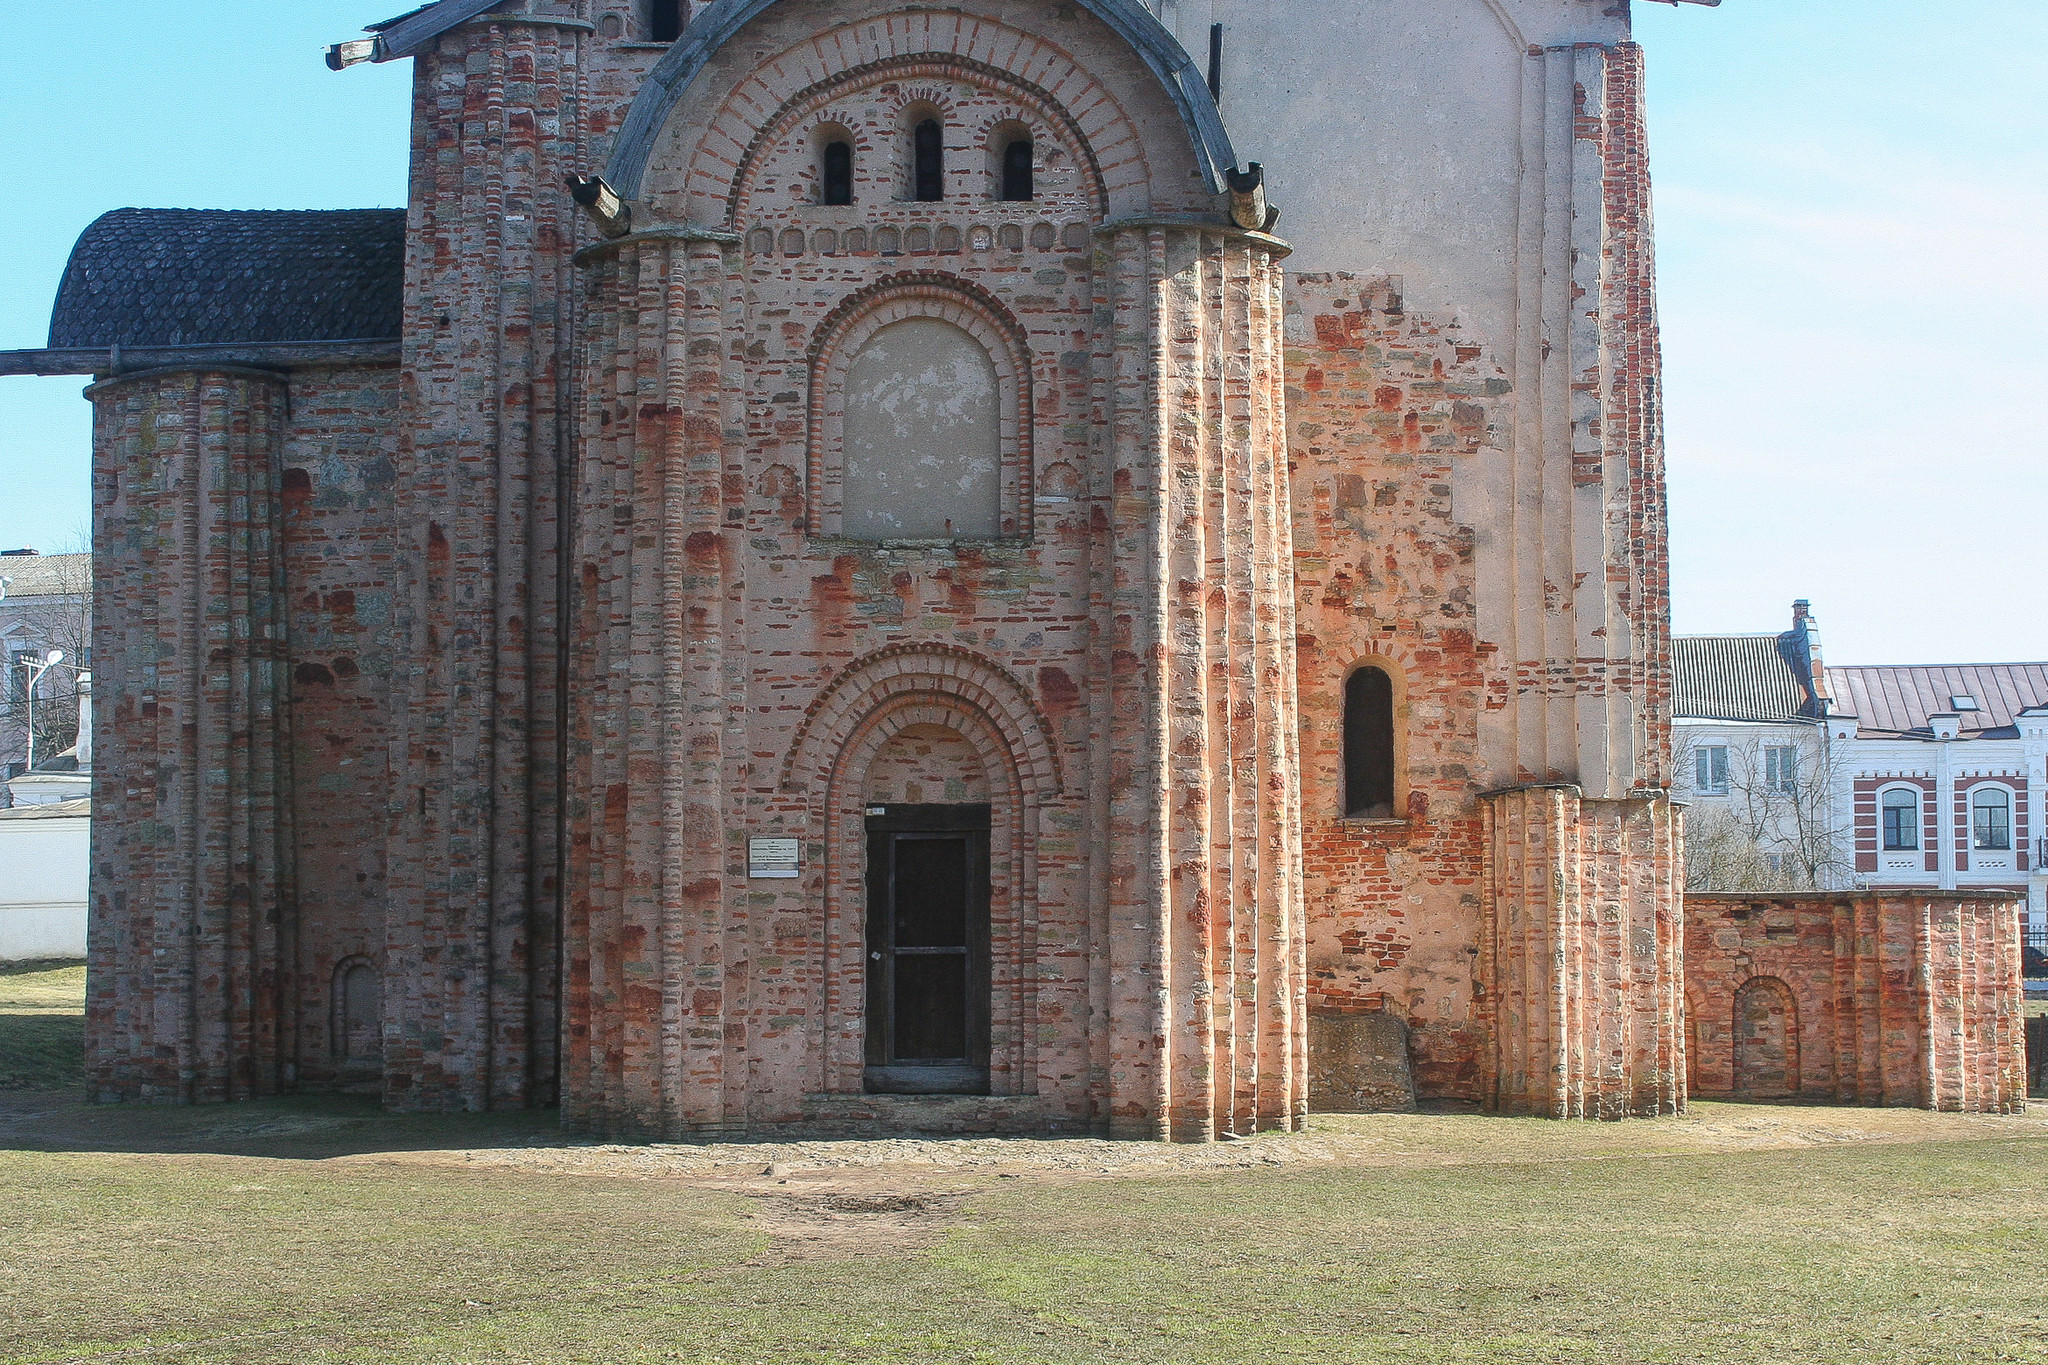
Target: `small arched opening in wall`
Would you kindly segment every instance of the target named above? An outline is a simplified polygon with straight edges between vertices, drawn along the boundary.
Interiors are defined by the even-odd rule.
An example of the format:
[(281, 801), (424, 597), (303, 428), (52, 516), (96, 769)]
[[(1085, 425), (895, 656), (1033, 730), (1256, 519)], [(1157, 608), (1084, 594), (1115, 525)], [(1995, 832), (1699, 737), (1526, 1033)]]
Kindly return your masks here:
[(1030, 125), (1016, 119), (1003, 119), (990, 127), (984, 137), (990, 199), (1006, 202), (1030, 202), (1036, 197), (1036, 159), (1039, 141)]
[(687, 22), (689, 5), (687, 0), (646, 0), (647, 18), (646, 32), (648, 41), (660, 43), (673, 43), (679, 39)]
[(807, 522), (814, 535), (865, 541), (1025, 539), (1032, 534), (1031, 364), (1023, 330), (991, 296), (953, 276), (922, 272), (890, 277), (848, 299), (821, 325), (811, 348), (808, 415)]
[(1389, 660), (1373, 658), (1355, 664), (1344, 677), (1341, 700), (1341, 763), (1342, 815), (1348, 819), (1392, 819), (1398, 816), (1405, 745), (1400, 718), (1404, 710), (1402, 671)]
[(1780, 1098), (1798, 1094), (1800, 1087), (1799, 1028), (1796, 999), (1787, 985), (1776, 977), (1760, 976), (1749, 979), (1736, 990), (1733, 1005), (1733, 1087), (1736, 1094), (1750, 1098)]
[(947, 183), (946, 112), (932, 99), (913, 99), (902, 107), (897, 113), (899, 184), (899, 197), (906, 202), (941, 203), (946, 197)]
[[(696, 212), (717, 213), (735, 228), (776, 207), (773, 194), (763, 197), (759, 186), (787, 171), (786, 153), (797, 149), (814, 163), (804, 174), (816, 175), (815, 119), (850, 131), (854, 140), (855, 200), (871, 207), (881, 201), (909, 201), (907, 132), (895, 114), (871, 108), (879, 88), (937, 80), (957, 82), (1002, 102), (1002, 116), (956, 133), (983, 163), (977, 195), (984, 201), (999, 198), (1001, 144), (991, 140), (993, 128), (1004, 125), (1034, 139), (1034, 200), (1062, 217), (1078, 213), (1096, 221), (1107, 214), (1113, 197), (1136, 195), (1146, 172), (1142, 154), (1115, 164), (1107, 174), (1094, 157), (1089, 131), (1047, 91), (1009, 72), (966, 57), (925, 53), (889, 58), (826, 77), (791, 95), (768, 121), (759, 121), (752, 104), (717, 116), (733, 136), (745, 138), (746, 150), (735, 169), (728, 151), (700, 147), (688, 176), (700, 195), (717, 194), (719, 209), (708, 196), (695, 204)], [(1116, 145), (1139, 142), (1137, 132), (1120, 116), (1095, 130), (1095, 138)], [(1090, 122), (1100, 122), (1101, 108), (1095, 108)], [(938, 107), (927, 100), (918, 102), (926, 110)]]
[(854, 204), (858, 140), (853, 130), (836, 121), (820, 121), (811, 132), (816, 179), (815, 202), (827, 206), (848, 206)]
[(380, 1066), (382, 1058), (382, 974), (367, 956), (351, 956), (338, 963), (332, 977), (330, 1039), (333, 1060), (346, 1072)]

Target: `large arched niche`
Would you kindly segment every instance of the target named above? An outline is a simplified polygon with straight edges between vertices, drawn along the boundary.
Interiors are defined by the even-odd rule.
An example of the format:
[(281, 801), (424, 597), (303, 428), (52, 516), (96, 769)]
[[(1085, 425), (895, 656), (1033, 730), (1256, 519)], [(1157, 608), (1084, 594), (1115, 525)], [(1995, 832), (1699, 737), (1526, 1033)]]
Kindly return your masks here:
[[(1059, 769), (1045, 720), (1021, 684), (999, 667), (963, 648), (930, 645), (889, 647), (850, 664), (822, 691), (807, 713), (783, 766), (782, 790), (807, 793), (824, 842), (824, 898), (821, 946), (825, 1045), (816, 1059), (815, 1085), (821, 1093), (854, 1094), (863, 1091), (865, 1018), (866, 805), (877, 792), (906, 797), (914, 780), (922, 800), (986, 800), (990, 806), (991, 1037), (990, 1092), (996, 1096), (1032, 1094), (1037, 1090), (1037, 845), (1041, 810), (1060, 792)], [(949, 777), (959, 786), (922, 789)], [(920, 766), (933, 768), (929, 775), (905, 777)]]
[[(1048, 26), (1041, 12), (999, 2), (941, 10), (903, 10), (892, 0), (835, 10), (831, 27), (814, 28), (816, 9), (768, 0), (722, 0), (693, 23), (691, 32), (650, 76), (623, 127), (605, 176), (626, 198), (643, 202), (648, 220), (730, 226), (764, 157), (788, 152), (816, 119), (865, 110), (869, 92), (918, 86), (971, 88), (1011, 103), (1010, 118), (1065, 143), (1091, 185), (1097, 218), (1210, 210), (1232, 153), (1206, 89), (1176, 42), (1130, 0), (1086, 0)], [(1115, 12), (1119, 27), (1098, 16), (1097, 10)], [(976, 129), (964, 122), (958, 134), (970, 138)]]
[(816, 330), (807, 358), (806, 460), (807, 524), (813, 534), (884, 540), (922, 537), (917, 527), (872, 536), (846, 518), (854, 460), (849, 437), (864, 389), (858, 362), (878, 337), (909, 325), (945, 328), (985, 365), (991, 428), (986, 435), (993, 523), (953, 539), (1027, 538), (1032, 534), (1034, 447), (1031, 357), (1026, 332), (999, 300), (969, 282), (936, 272), (901, 272), (848, 297)]

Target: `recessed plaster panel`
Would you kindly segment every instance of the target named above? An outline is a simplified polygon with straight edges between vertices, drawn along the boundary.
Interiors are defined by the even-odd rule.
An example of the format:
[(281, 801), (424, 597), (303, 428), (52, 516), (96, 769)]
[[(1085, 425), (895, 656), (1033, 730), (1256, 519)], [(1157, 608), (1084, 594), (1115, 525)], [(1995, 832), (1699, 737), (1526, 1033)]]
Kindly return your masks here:
[(842, 527), (845, 536), (869, 540), (991, 538), (998, 534), (1000, 467), (997, 382), (992, 362), (980, 345), (963, 330), (936, 319), (911, 318), (885, 327), (867, 342), (849, 365), (845, 392)]

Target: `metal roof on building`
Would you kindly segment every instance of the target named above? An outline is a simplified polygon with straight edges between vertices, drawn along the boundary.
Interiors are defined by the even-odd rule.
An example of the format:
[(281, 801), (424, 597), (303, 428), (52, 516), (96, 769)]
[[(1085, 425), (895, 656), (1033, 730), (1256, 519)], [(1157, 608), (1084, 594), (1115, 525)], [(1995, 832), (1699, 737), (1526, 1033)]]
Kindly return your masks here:
[(52, 320), (49, 345), (53, 349), (183, 346), (213, 344), (378, 340), (399, 337), (401, 329), (405, 215), (403, 210), (264, 211), (127, 209), (105, 213), (78, 239), (63, 278)]
[(16, 599), (89, 592), (91, 588), (92, 555), (83, 553), (46, 555), (0, 555), (0, 579), (5, 579), (5, 599)]
[(0, 810), (0, 820), (42, 820), (76, 818), (90, 819), (92, 800), (88, 797), (57, 802), (18, 806)]
[(1777, 635), (1676, 636), (1672, 638), (1674, 691), (1673, 715), (1681, 718), (1768, 722), (1814, 717), (1818, 713), (1806, 684), (1803, 646), (1797, 645), (1795, 632)]
[[(1824, 667), (1836, 713), (1857, 717), (1860, 733), (1887, 732), (1902, 734), (1927, 731), (1931, 715), (1951, 712), (1960, 716), (1962, 734), (1988, 736), (1997, 731), (2014, 732), (2015, 717), (2027, 707), (2048, 705), (2048, 661), (1928, 666), (1913, 665)], [(1973, 698), (1979, 707), (1973, 711), (1956, 706), (1956, 697)]]

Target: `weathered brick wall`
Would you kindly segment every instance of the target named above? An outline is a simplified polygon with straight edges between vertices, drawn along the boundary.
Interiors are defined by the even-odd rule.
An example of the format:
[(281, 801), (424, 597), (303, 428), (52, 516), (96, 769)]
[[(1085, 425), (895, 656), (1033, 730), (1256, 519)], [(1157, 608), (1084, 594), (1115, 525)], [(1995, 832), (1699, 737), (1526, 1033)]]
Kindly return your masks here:
[[(1475, 794), (1489, 785), (1477, 733), (1482, 707), (1506, 705), (1506, 683), (1495, 668), (1491, 688), (1476, 618), (1472, 527), (1455, 520), (1450, 481), (1455, 461), (1500, 456), (1506, 378), (1455, 327), (1406, 312), (1397, 282), (1381, 277), (1294, 275), (1288, 279), (1288, 412), (1294, 507), (1297, 676), (1302, 710), (1302, 791), (1311, 1010), (1337, 1013), (1391, 1009), (1410, 1024), (1417, 1090), (1428, 1097), (1477, 1098), (1479, 1036), (1472, 1017), (1472, 968), (1484, 851)], [(1397, 743), (1396, 819), (1343, 819), (1342, 714), (1345, 678), (1370, 664), (1395, 679)]]
[(1656, 797), (1616, 801), (1586, 799), (1577, 788), (1562, 785), (1491, 792), (1482, 802), (1488, 848), (1475, 991), (1484, 1040), (1480, 1055), (1481, 1100), (1491, 1110), (1558, 1117), (1603, 1118), (1674, 1113), (1684, 1107), (1686, 1065), (1682, 1030), (1681, 830), (1671, 803)]
[[(1531, 54), (1531, 99), (1570, 103), (1570, 148), (1535, 144), (1530, 176), (1574, 210), (1527, 244), (1538, 255), (1555, 249), (1547, 233), (1570, 233), (1571, 298), (1533, 280), (1526, 306), (1547, 319), (1542, 335), (1484, 336), (1409, 309), (1397, 278), (1304, 274), (1289, 278), (1288, 392), (1295, 531), (1311, 1009), (1337, 1013), (1390, 1009), (1410, 1025), (1417, 1093), (1548, 1112), (1663, 1112), (1683, 1100), (1674, 1076), (1677, 836), (1656, 804), (1669, 767), (1669, 625), (1658, 357), (1639, 50), (1625, 46)], [(1383, 668), (1396, 684), (1396, 818), (1342, 819), (1343, 681), (1365, 665)], [(1547, 987), (1572, 995), (1602, 980), (1628, 997), (1613, 1010), (1586, 999), (1586, 1031), (1552, 1030), (1541, 1014), (1495, 1010), (1474, 970), (1525, 951), (1578, 953)], [(1482, 818), (1480, 793), (1544, 780), (1576, 787), (1569, 840), (1512, 837), (1514, 859), (1549, 858), (1527, 906)], [(1596, 903), (1602, 883), (1618, 881), (1624, 920), (1652, 940), (1524, 939), (1555, 873), (1572, 903)], [(1562, 1089), (1547, 1089), (1515, 1059), (1558, 1052)]]
[[(1628, 623), (1627, 650), (1632, 667), (1611, 682), (1634, 712), (1634, 786), (1643, 790), (1670, 784), (1672, 668), (1670, 643), (1668, 518), (1661, 394), (1661, 345), (1658, 327), (1643, 50), (1635, 43), (1621, 43), (1605, 49), (1604, 87), (1579, 96), (1578, 139), (1598, 146), (1602, 167), (1604, 283), (1600, 322), (1608, 356), (1599, 433), (1606, 457), (1599, 481), (1607, 486), (1610, 525), (1608, 574), (1619, 611)], [(1582, 473), (1575, 455), (1574, 483), (1593, 479), (1591, 461)]]
[(1685, 968), (1691, 1090), (1699, 1095), (1796, 1095), (1842, 1102), (1980, 1112), (2018, 1112), (2027, 1094), (2018, 930), (2020, 898), (2012, 893), (1902, 890), (1881, 892), (1686, 896)]
[(416, 57), (403, 364), (406, 402), (392, 480), (395, 678), (391, 681), (385, 1100), (396, 1107), (479, 1108), (547, 1102), (554, 1097), (559, 874), (563, 495), (568, 468), (570, 342), (576, 331), (569, 259), (583, 226), (563, 178), (587, 166), (582, 104), (586, 31), (581, 21), (503, 15), (453, 30)]
[(385, 849), (391, 790), (388, 711), (391, 681), (402, 662), (393, 636), (394, 578), (391, 494), (402, 397), (399, 370), (387, 368), (303, 370), (289, 379), (291, 418), (281, 451), (282, 556), (290, 623), (289, 678), (293, 745), (291, 803), (297, 865), (297, 956), (292, 978), (298, 1024), (297, 1077), (304, 1087), (382, 1085), (382, 1067), (345, 1066), (335, 1035), (337, 978), (345, 963), (366, 962), (383, 979), (388, 891)]
[(94, 385), (94, 525), (95, 805), (87, 1015), (87, 1085), (96, 1098), (193, 1102), (272, 1094), (293, 1084), (296, 1045), (289, 965), (295, 960), (284, 585), (279, 540), (279, 468), (286, 423), (286, 385), (277, 374), (221, 368), (125, 375)]

